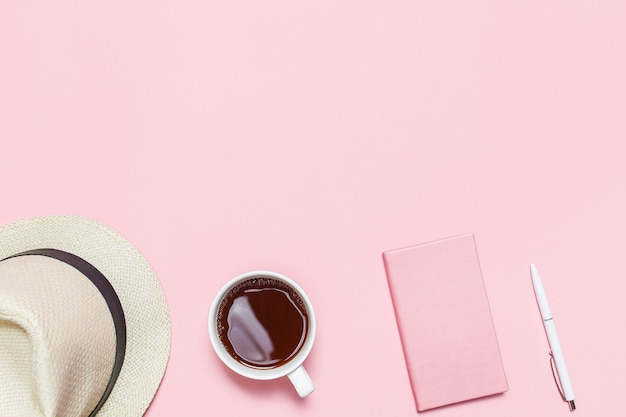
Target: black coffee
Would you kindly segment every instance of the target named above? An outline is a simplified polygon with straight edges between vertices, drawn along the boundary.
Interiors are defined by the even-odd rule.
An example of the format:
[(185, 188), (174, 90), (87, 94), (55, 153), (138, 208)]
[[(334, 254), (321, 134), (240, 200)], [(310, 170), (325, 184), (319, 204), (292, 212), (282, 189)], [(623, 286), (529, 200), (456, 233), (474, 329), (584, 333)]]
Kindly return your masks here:
[(287, 284), (271, 277), (257, 276), (248, 279), (238, 284), (225, 295), (218, 308), (217, 317), (217, 330), (221, 343), (233, 358), (247, 366), (266, 369), (280, 366), (292, 359), (301, 349), (307, 336), (308, 326), (308, 313), (304, 302), (297, 292)]

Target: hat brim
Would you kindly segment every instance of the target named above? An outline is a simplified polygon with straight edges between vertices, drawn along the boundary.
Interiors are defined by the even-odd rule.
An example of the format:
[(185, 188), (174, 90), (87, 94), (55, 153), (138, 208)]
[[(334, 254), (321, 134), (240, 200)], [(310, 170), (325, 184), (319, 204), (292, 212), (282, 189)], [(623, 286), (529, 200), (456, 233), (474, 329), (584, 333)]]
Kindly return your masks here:
[(23, 220), (0, 227), (0, 260), (23, 252), (40, 249), (55, 249), (71, 253), (83, 259), (98, 269), (107, 279), (115, 291), (121, 303), (126, 323), (126, 349), (123, 364), (111, 393), (95, 416), (102, 417), (138, 417), (143, 415), (150, 404), (163, 378), (169, 357), (171, 341), (171, 323), (167, 303), (158, 279), (144, 257), (129, 242), (116, 232), (92, 220), (77, 216), (47, 216)]

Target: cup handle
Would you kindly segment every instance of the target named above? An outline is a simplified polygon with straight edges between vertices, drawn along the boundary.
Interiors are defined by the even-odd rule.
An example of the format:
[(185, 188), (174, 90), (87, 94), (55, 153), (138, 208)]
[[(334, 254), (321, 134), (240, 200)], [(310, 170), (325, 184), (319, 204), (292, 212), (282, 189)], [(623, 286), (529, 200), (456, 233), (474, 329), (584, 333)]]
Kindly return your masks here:
[(302, 365), (301, 365), (288, 375), (288, 377), (292, 383), (300, 397), (303, 398), (307, 396), (313, 392), (314, 388), (312, 381), (305, 369)]

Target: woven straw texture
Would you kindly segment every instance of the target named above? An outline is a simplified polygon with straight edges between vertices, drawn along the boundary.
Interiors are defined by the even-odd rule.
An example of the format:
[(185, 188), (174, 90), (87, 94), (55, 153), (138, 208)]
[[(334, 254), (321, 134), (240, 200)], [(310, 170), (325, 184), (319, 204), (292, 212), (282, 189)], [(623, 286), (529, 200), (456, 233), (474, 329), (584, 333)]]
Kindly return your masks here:
[[(170, 317), (165, 298), (156, 276), (146, 261), (131, 244), (114, 231), (89, 219), (73, 216), (48, 216), (20, 221), (0, 228), (0, 259), (30, 250), (46, 248), (57, 249), (75, 254), (93, 265), (105, 275), (115, 290), (123, 307), (127, 329), (127, 343), (124, 363), (116, 383), (108, 399), (98, 413), (97, 417), (131, 417), (142, 416), (152, 400), (164, 374), (170, 351), (171, 330)], [(12, 337), (20, 337), (18, 329), (12, 328)], [(0, 403), (6, 401), (0, 397)]]
[(115, 357), (115, 330), (112, 317), (104, 298), (93, 283), (72, 266), (53, 258), (42, 256), (22, 256), (0, 261), (0, 370), (0, 415), (78, 417), (88, 415), (100, 400), (109, 380)]

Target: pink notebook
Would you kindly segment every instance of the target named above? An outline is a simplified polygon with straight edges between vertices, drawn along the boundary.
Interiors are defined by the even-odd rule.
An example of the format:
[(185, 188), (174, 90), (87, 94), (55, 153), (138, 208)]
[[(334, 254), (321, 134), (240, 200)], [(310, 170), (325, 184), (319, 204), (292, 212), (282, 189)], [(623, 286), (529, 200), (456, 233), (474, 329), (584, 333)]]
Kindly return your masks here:
[(480, 267), (473, 235), (469, 234), (415, 246), (384, 252), (383, 257), (408, 371), (418, 412), (425, 410), (507, 391), (508, 387)]

